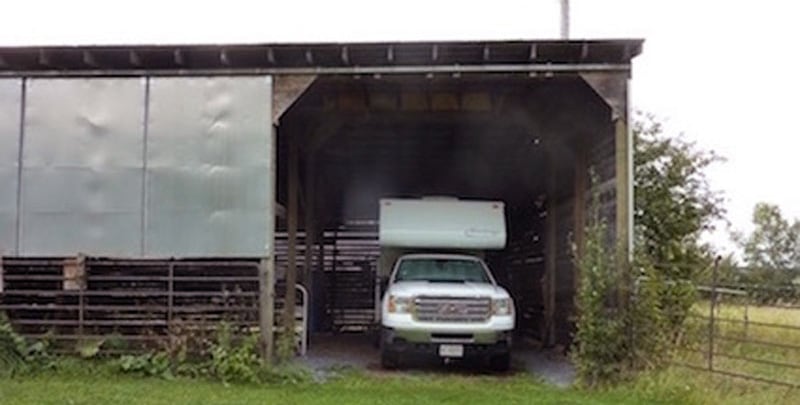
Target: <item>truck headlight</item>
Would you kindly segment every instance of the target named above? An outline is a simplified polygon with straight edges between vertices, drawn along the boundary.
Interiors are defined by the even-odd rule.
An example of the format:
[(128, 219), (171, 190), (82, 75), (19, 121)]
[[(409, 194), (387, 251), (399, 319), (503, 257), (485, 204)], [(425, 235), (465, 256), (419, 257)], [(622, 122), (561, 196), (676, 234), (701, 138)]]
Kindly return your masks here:
[(400, 296), (390, 295), (388, 301), (388, 313), (411, 313), (412, 299), (409, 297), (404, 297)]
[(498, 299), (495, 299), (492, 301), (493, 305), (493, 315), (499, 315), (504, 316), (513, 314), (513, 301), (509, 298), (502, 298)]

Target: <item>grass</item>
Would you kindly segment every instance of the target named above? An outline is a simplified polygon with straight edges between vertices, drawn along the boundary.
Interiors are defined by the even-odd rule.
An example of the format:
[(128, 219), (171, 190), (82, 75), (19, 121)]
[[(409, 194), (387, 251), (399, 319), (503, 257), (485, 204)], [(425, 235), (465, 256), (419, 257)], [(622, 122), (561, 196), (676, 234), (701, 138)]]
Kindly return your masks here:
[(588, 391), (578, 388), (561, 389), (541, 382), (526, 374), (511, 376), (472, 376), (435, 373), (414, 373), (370, 374), (347, 372), (327, 382), (278, 385), (229, 385), (205, 380), (179, 379), (172, 380), (138, 377), (113, 373), (106, 368), (76, 367), (69, 371), (52, 371), (34, 375), (0, 380), (0, 403), (5, 404), (248, 404), (495, 404), (557, 404), (710, 404), (797, 403), (800, 399), (800, 393), (793, 393), (762, 386), (734, 384), (727, 380), (681, 370), (669, 370), (643, 376), (635, 381), (612, 388)]
[[(428, 376), (392, 377), (361, 376), (351, 375), (328, 383), (284, 386), (224, 385), (217, 383), (188, 380), (172, 381), (124, 377), (112, 379), (85, 379), (74, 376), (43, 376), (32, 378), (8, 380), (0, 383), (0, 403), (58, 404), (83, 404), (96, 403), (119, 404), (171, 404), (234, 403), (315, 404), (429, 404), (562, 403), (585, 403), (608, 404), (657, 402), (663, 399), (656, 397), (632, 397), (621, 391), (594, 393), (571, 390), (561, 390), (533, 381), (520, 378), (500, 379), (496, 378)], [(684, 397), (674, 397), (675, 402)]]
[[(559, 388), (546, 384), (527, 374), (508, 376), (479, 376), (416, 372), (394, 373), (378, 373), (339, 371), (338, 376), (323, 383), (308, 382), (265, 385), (224, 384), (207, 380), (178, 378), (174, 380), (139, 377), (122, 373), (99, 360), (61, 360), (58, 369), (0, 380), (0, 404), (250, 404), (498, 404), (554, 403), (561, 404), (767, 404), (771, 405), (800, 403), (800, 390), (713, 375), (676, 366), (663, 371), (647, 373), (630, 382), (606, 389), (585, 390), (577, 387)], [(718, 335), (787, 344), (800, 345), (800, 331), (751, 325), (746, 330), (742, 322), (718, 322)], [(800, 364), (800, 350), (784, 349), (748, 343), (718, 341), (715, 351), (760, 359)], [(798, 370), (717, 357), (714, 364), (717, 369), (744, 373), (791, 382), (800, 381)], [(800, 326), (800, 310), (762, 307), (748, 307), (749, 321)], [(726, 303), (720, 306), (719, 318), (744, 320), (744, 306)], [(701, 319), (694, 319), (699, 337), (694, 347), (699, 350), (707, 350), (707, 322)], [(702, 354), (681, 352), (677, 355), (681, 361), (701, 366), (706, 364)], [(697, 315), (708, 315), (709, 308), (706, 302), (695, 307)]]

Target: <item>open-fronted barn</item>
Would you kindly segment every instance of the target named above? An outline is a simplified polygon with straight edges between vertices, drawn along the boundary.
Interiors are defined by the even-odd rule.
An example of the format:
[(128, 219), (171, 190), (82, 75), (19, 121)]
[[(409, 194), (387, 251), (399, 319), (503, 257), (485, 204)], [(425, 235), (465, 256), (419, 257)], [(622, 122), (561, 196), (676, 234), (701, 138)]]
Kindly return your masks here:
[(628, 122), (628, 90), (632, 60), (641, 50), (640, 40), (485, 42), (1, 48), (0, 59), (0, 306), (26, 335), (71, 340), (114, 333), (132, 342), (147, 342), (163, 336), (176, 326), (227, 319), (255, 327), (273, 325), (272, 274), (278, 279), (278, 295), (297, 281), (302, 287), (296, 297), (288, 288), (287, 299), (309, 310), (298, 316), (312, 333), (369, 330), (374, 323), (378, 290), (376, 225), (379, 198), (440, 195), (505, 201), (510, 240), (506, 249), (487, 258), (518, 304), (518, 332), (551, 345), (570, 341), (576, 276), (574, 254), (580, 255), (591, 187), (601, 196), (602, 212), (617, 240), (629, 249), (632, 231), (632, 142)]

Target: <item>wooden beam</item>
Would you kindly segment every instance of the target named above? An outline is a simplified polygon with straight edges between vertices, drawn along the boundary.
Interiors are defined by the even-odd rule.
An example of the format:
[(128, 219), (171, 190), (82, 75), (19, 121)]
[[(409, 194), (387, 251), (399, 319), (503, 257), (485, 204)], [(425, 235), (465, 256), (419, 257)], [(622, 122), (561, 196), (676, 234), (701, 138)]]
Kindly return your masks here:
[(617, 301), (620, 308), (628, 307), (629, 297), (626, 288), (630, 281), (630, 264), (632, 260), (633, 248), (632, 232), (633, 218), (632, 152), (632, 140), (625, 118), (619, 117), (614, 121), (615, 140), (616, 146), (615, 150), (616, 206), (616, 222), (615, 227), (616, 241), (615, 246), (617, 254), (616, 265), (621, 283), (618, 293)]
[(266, 366), (271, 366), (274, 358), (274, 327), (275, 323), (274, 312), (274, 293), (275, 277), (274, 256), (270, 255), (262, 259), (259, 266), (259, 320), (261, 344), (261, 353), (263, 361)]
[(316, 78), (316, 75), (274, 75), (273, 107), (272, 116), (274, 125), (278, 125), (281, 117), (305, 91), (309, 88)]
[(276, 200), (277, 174), (277, 165), (276, 140), (277, 128), (273, 126), (269, 134), (268, 146), (265, 152), (269, 161), (266, 185), (267, 201), (272, 203), (272, 213), (268, 206), (266, 215), (264, 256), (259, 265), (259, 322), (261, 353), (263, 365), (271, 366), (274, 358), (275, 294), (275, 230), (276, 216), (280, 205)]
[[(574, 218), (574, 232), (575, 258), (577, 262), (583, 258), (585, 243), (586, 217), (586, 198), (588, 171), (588, 157), (584, 138), (580, 138), (576, 146), (575, 154), (576, 160), (575, 164), (574, 185)], [(579, 280), (578, 266), (574, 266), (575, 270), (575, 283), (576, 287)]]
[(314, 258), (313, 251), (315, 244), (316, 229), (315, 216), (316, 213), (314, 181), (315, 171), (313, 156), (309, 153), (306, 158), (304, 186), (305, 192), (305, 203), (303, 208), (304, 216), (305, 242), (305, 262), (303, 278), (304, 284), (310, 292), (311, 291), (313, 262)]
[(556, 166), (554, 159), (551, 157), (547, 159), (548, 169), (546, 173), (547, 179), (546, 181), (547, 211), (545, 222), (545, 274), (543, 280), (544, 326), (543, 324), (542, 338), (544, 345), (551, 346), (555, 344), (555, 316), (556, 296), (555, 298), (556, 284), (557, 226), (556, 207), (557, 207), (556, 196), (557, 187)]
[(297, 267), (297, 245), (298, 211), (298, 191), (299, 175), (298, 171), (299, 167), (298, 162), (298, 143), (296, 138), (292, 137), (289, 140), (288, 174), (287, 219), (287, 227), (288, 239), (286, 279), (286, 286), (284, 306), (284, 317), (282, 325), (285, 333), (294, 333), (296, 299)]
[(627, 120), (628, 116), (628, 85), (629, 73), (589, 72), (584, 72), (579, 74), (583, 79), (606, 103), (611, 108), (614, 120), (619, 119)]
[(628, 127), (624, 118), (620, 117), (614, 121), (615, 139), (615, 153), (616, 201), (616, 224), (615, 228), (617, 244), (623, 259), (628, 261), (632, 252), (632, 204), (633, 200), (632, 177), (632, 142)]
[(68, 258), (63, 261), (63, 275), (62, 288), (66, 291), (75, 291), (85, 289), (86, 278), (85, 255), (80, 254), (73, 258)]

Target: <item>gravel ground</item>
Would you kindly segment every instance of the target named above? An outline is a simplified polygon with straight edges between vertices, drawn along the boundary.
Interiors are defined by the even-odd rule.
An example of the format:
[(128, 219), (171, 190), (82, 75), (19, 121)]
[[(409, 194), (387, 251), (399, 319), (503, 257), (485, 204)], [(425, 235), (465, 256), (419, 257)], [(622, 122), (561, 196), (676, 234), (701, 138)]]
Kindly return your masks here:
[[(361, 334), (341, 334), (339, 335), (320, 335), (314, 336), (309, 344), (309, 352), (302, 362), (316, 371), (320, 378), (324, 378), (328, 370), (346, 367), (350, 367), (369, 370), (378, 373), (388, 373), (380, 368), (379, 353), (371, 337)], [(568, 359), (562, 354), (556, 351), (539, 349), (532, 347), (516, 347), (513, 355), (514, 371), (519, 372), (525, 371), (540, 378), (544, 381), (557, 386), (564, 387), (571, 385), (575, 377), (575, 371)], [(457, 372), (471, 374), (480, 374), (484, 372), (479, 367), (435, 364), (420, 364), (418, 368), (426, 371), (443, 372)]]

